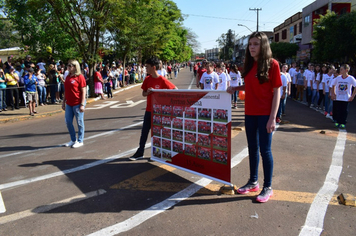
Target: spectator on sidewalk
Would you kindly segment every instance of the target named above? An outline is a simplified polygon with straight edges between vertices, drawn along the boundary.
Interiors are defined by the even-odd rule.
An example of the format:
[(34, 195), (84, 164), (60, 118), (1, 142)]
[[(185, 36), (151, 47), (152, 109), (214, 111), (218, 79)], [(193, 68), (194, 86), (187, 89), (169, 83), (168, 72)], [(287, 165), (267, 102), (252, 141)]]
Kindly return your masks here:
[[(77, 148), (83, 146), (84, 134), (85, 127), (84, 124), (84, 113), (86, 102), (86, 84), (84, 76), (81, 73), (80, 63), (76, 60), (69, 60), (68, 65), (69, 74), (65, 80), (65, 92), (62, 105), (62, 109), (65, 110), (65, 121), (70, 135), (71, 141), (65, 144), (64, 146), (70, 146), (73, 148)], [(76, 133), (73, 124), (73, 120), (74, 116), (76, 118), (78, 129), (78, 139), (76, 139)]]
[(30, 103), (28, 105), (30, 114), (28, 115), (35, 116), (33, 115), (38, 112), (35, 110), (37, 97), (36, 94), (37, 94), (36, 87), (37, 83), (38, 85), (38, 80), (36, 76), (34, 74), (34, 69), (30, 67), (28, 70), (28, 75), (27, 73), (24, 77), (25, 91), (27, 97), (27, 101)]
[(98, 67), (97, 66), (96, 71), (94, 74), (94, 90), (95, 94), (99, 95), (103, 101), (104, 100), (105, 100), (103, 92), (103, 86), (104, 82), (100, 72), (102, 68)]
[(45, 74), (42, 73), (42, 69), (36, 69), (35, 73), (38, 81), (37, 92), (38, 90), (38, 99), (39, 105), (43, 106), (46, 105), (46, 84), (45, 82), (46, 78)]
[(7, 111), (6, 96), (6, 84), (5, 75), (3, 69), (0, 68), (0, 112), (3, 111)]
[[(6, 73), (5, 76), (7, 84), (7, 94), (6, 92), (7, 98), (7, 104), (12, 110), (16, 109), (20, 109), (19, 104), (19, 96), (18, 83), (19, 79), (18, 75), (13, 71), (15, 71), (14, 67), (11, 66), (9, 70), (9, 73)], [(14, 100), (15, 97), (15, 102)]]

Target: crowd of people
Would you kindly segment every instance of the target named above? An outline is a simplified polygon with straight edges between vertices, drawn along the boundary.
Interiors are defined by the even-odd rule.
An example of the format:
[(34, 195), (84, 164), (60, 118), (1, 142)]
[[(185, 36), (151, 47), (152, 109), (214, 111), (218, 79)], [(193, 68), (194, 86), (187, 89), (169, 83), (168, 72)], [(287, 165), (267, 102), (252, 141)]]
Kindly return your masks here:
[[(69, 73), (67, 64), (62, 61), (57, 61), (51, 56), (46, 60), (39, 58), (35, 62), (30, 55), (27, 55), (24, 60), (15, 59), (10, 55), (5, 63), (0, 62), (0, 112), (17, 109), (24, 107), (29, 107), (31, 116), (37, 113), (36, 108), (32, 109), (33, 105), (38, 106), (44, 106), (50, 104), (59, 104), (63, 101), (65, 79)], [(132, 84), (138, 81), (143, 81), (147, 74), (146, 67), (142, 64), (128, 64), (124, 70), (121, 61), (113, 61), (112, 63), (107, 61), (97, 63), (95, 67), (94, 78), (94, 88), (95, 94), (105, 100), (104, 93), (109, 98), (113, 98), (112, 90)], [(161, 71), (167, 79), (173, 78), (171, 71), (177, 74), (181, 65), (177, 63), (173, 65), (169, 64), (161, 65)], [(86, 80), (87, 88), (89, 90), (89, 69), (88, 64), (83, 61), (80, 64), (81, 72)]]
[[(316, 110), (323, 112), (324, 116), (333, 120), (336, 127), (345, 128), (346, 126), (348, 110), (348, 102), (353, 100), (355, 96), (353, 87), (355, 87), (354, 77), (349, 75), (350, 67), (348, 64), (339, 65), (327, 64), (317, 64), (309, 63), (306, 68), (294, 62), (290, 65), (286, 64), (280, 64), (280, 73), (282, 84), (280, 91), (280, 101), (277, 113), (276, 123), (281, 123), (283, 115), (285, 117), (285, 109), (288, 98), (298, 101)], [(237, 87), (245, 84), (237, 65), (219, 62), (215, 63), (204, 60), (193, 65), (197, 83), (197, 87), (206, 90), (227, 90), (228, 87)], [(234, 91), (231, 98), (232, 108), (237, 108), (237, 102), (238, 98), (237, 91)]]

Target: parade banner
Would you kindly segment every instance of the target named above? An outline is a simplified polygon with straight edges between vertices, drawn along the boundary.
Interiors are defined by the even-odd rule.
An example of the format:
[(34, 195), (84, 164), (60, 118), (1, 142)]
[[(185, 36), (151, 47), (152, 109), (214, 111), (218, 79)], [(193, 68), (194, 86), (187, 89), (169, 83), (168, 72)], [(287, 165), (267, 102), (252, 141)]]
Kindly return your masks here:
[(231, 95), (224, 91), (184, 90), (153, 90), (152, 99), (152, 106), (151, 141), (152, 145), (151, 152), (151, 159), (155, 161), (161, 162), (192, 173), (221, 182), (225, 184), (231, 185)]

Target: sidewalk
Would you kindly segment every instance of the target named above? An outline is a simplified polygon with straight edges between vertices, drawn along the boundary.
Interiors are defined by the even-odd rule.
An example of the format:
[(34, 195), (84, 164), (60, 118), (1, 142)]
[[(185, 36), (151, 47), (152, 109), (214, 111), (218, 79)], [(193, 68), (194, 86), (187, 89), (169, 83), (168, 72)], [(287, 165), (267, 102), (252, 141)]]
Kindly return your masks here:
[[(14, 122), (33, 119), (37, 119), (39, 118), (51, 116), (60, 113), (64, 112), (62, 109), (62, 102), (61, 102), (57, 104), (49, 104), (44, 106), (40, 106), (36, 107), (37, 115), (36, 113), (33, 117), (29, 115), (29, 108), (25, 108), (24, 106), (20, 106), (20, 109), (17, 109), (13, 110), (9, 109), (5, 111), (0, 112), (0, 124), (6, 123), (9, 122)], [(130, 89), (139, 85), (141, 86), (141, 82), (137, 84), (132, 84), (123, 88), (118, 88), (120, 89), (113, 90), (113, 94), (114, 94)], [(96, 101), (100, 99), (100, 97), (96, 97), (98, 98), (88, 98), (87, 100), (87, 104), (89, 104)]]

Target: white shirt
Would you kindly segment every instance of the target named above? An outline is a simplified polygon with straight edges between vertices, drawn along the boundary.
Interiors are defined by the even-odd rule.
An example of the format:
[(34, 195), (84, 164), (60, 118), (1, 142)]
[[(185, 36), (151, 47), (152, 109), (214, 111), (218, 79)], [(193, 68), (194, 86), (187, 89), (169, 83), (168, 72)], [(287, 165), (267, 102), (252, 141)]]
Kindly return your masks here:
[(304, 75), (307, 81), (307, 87), (310, 87), (311, 82), (309, 81), (313, 81), (315, 76), (315, 73), (307, 69), (306, 71), (305, 69)]
[(332, 75), (329, 76), (328, 74), (325, 74), (322, 79), (321, 84), (325, 85), (324, 86), (324, 88), (325, 92), (329, 92), (330, 90), (330, 86), (334, 76)]
[(64, 74), (63, 79), (66, 80), (66, 78), (69, 74), (69, 71), (67, 69)]
[(283, 74), (281, 74), (282, 88), (281, 86), (280, 93), (281, 98), (283, 94), (283, 93), (287, 91), (287, 87), (288, 83), (287, 77)]
[(318, 87), (317, 81), (320, 81), (320, 73), (317, 73), (317, 75), (315, 79), (314, 79), (312, 84), (313, 86), (313, 90), (316, 90)]
[(292, 82), (292, 84), (296, 84), (296, 76), (295, 78), (296, 73), (296, 69), (294, 68), (290, 68), (288, 74), (289, 72)]
[(226, 73), (222, 72), (224, 73), (218, 74), (219, 76), (219, 80), (217, 90), (224, 91), (226, 91), (227, 87), (227, 84), (229, 80), (230, 82), (230, 78)]
[(40, 69), (45, 72), (46, 72), (45, 65), (47, 64), (43, 62), (39, 62), (38, 64), (37, 62), (37, 65), (39, 68)]
[(230, 72), (229, 74), (231, 78), (230, 85), (232, 87), (236, 87), (242, 84), (241, 77), (241, 75), (239, 71), (238, 72), (237, 74), (231, 71)]
[(327, 74), (323, 74), (321, 72), (318, 80), (319, 82), (319, 90), (323, 90), (324, 88), (323, 84), (322, 83), (323, 78), (326, 76), (327, 76)]
[(340, 76), (336, 77), (332, 82), (332, 86), (335, 86), (335, 90), (336, 98), (337, 101), (348, 101), (352, 94), (352, 89), (351, 91), (352, 86), (356, 87), (356, 81), (354, 77), (350, 75), (347, 78), (343, 79), (341, 74)]
[(219, 81), (219, 77), (216, 72), (213, 72), (209, 74), (206, 72), (204, 72), (200, 80), (200, 83), (204, 85), (204, 90), (215, 90), (215, 83), (216, 85)]
[(166, 70), (162, 68), (162, 70), (157, 70), (157, 72), (158, 74), (163, 76), (166, 77), (167, 75), (167, 71)]

